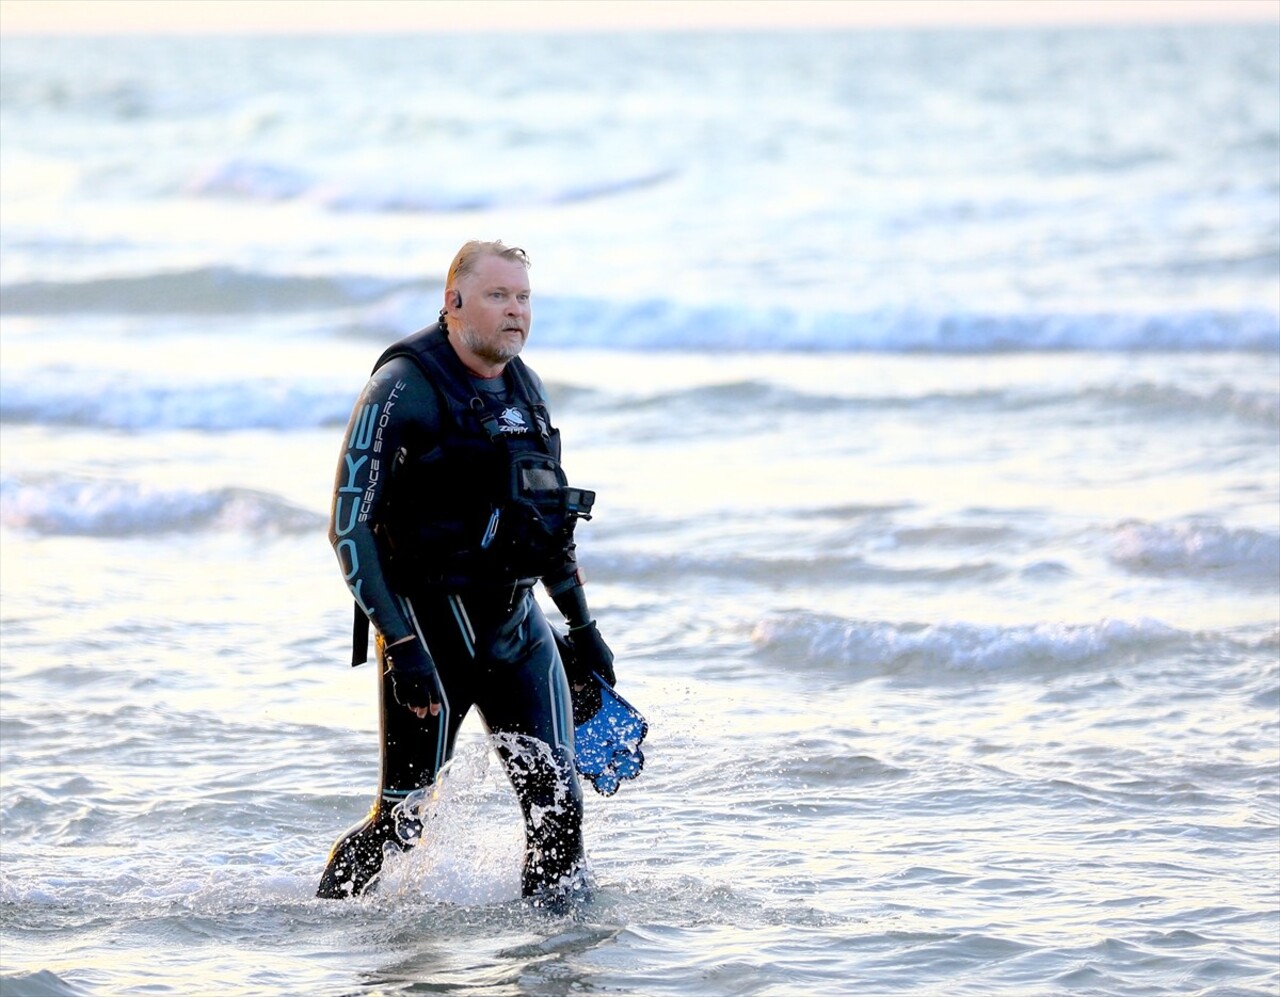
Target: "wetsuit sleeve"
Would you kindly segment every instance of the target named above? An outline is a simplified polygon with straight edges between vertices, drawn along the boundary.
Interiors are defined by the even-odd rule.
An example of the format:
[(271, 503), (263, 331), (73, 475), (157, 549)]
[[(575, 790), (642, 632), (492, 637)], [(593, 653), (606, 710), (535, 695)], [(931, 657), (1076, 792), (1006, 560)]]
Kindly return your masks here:
[[(613, 653), (600, 635), (598, 627), (590, 615), (580, 573), (575, 564), (567, 565), (557, 574), (545, 576), (544, 583), (557, 607), (563, 614), (569, 626), (568, 640), (569, 652), (564, 661), (566, 672), (571, 684), (575, 690), (588, 684), (593, 671), (610, 687), (616, 684)], [(564, 574), (571, 569), (572, 575)]]
[(543, 577), (544, 586), (557, 608), (563, 615), (570, 629), (577, 629), (592, 622), (583, 585), (582, 575), (571, 551), (568, 561), (559, 569)]
[(355, 406), (348, 427), (335, 478), (329, 536), (345, 580), (356, 601), (389, 645), (417, 633), (405, 605), (390, 586), (386, 548), (378, 533), (397, 454), (401, 447), (413, 448), (437, 432), (440, 418), (436, 394), (412, 359), (394, 358), (372, 375)]

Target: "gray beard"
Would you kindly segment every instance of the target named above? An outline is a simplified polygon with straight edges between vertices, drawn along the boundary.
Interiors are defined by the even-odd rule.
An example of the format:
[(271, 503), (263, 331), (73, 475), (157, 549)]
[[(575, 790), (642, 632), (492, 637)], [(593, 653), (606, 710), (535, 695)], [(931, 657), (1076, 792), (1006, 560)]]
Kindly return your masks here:
[(512, 346), (502, 346), (494, 347), (482, 341), (471, 329), (463, 328), (459, 334), (461, 343), (470, 351), (487, 362), (494, 365), (503, 364), (511, 360), (521, 352), (523, 343), (519, 342)]

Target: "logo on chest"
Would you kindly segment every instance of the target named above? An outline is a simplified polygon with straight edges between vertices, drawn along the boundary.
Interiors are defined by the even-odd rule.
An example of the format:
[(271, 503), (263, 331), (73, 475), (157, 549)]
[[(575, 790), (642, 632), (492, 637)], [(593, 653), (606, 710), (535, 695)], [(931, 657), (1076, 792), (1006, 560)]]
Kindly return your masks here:
[(523, 412), (517, 408), (509, 406), (503, 409), (498, 418), (501, 430), (504, 434), (513, 435), (521, 435), (529, 433), (529, 425)]

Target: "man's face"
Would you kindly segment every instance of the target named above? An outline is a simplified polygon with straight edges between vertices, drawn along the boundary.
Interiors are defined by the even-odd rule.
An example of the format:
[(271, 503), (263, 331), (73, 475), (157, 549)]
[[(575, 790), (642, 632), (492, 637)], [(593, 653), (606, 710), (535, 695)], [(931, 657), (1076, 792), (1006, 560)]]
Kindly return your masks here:
[(474, 271), (461, 278), (454, 291), (462, 297), (462, 306), (450, 309), (460, 322), (459, 334), (462, 344), (475, 355), (492, 364), (503, 364), (519, 354), (527, 338), (531, 322), (530, 286), (526, 267), (522, 263), (487, 254), (477, 261)]

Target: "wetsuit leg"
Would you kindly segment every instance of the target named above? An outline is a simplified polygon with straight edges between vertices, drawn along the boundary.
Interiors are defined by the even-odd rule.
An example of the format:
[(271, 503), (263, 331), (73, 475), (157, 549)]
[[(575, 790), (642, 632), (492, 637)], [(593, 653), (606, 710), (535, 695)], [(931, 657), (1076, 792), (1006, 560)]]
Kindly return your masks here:
[(448, 668), (433, 648), (447, 699), (438, 716), (419, 718), (395, 700), (380, 640), (378, 648), (381, 756), (379, 793), (367, 818), (347, 831), (334, 845), (317, 891), (317, 897), (335, 899), (361, 895), (380, 872), (387, 846), (407, 851), (421, 835), (421, 825), (410, 815), (406, 815), (399, 805), (412, 793), (433, 784), (441, 768), (452, 755), (457, 733), (470, 702), (459, 682), (450, 682), (451, 672), (456, 679), (456, 669)]
[(570, 692), (551, 628), (531, 594), (526, 594), (509, 616), (498, 625), (478, 662), (491, 680), (477, 684), (476, 704), (495, 741), (495, 746), (520, 802), (526, 829), (526, 848), (522, 880), (523, 895), (555, 907), (568, 895), (583, 890), (582, 792), (573, 763), (574, 746)]

